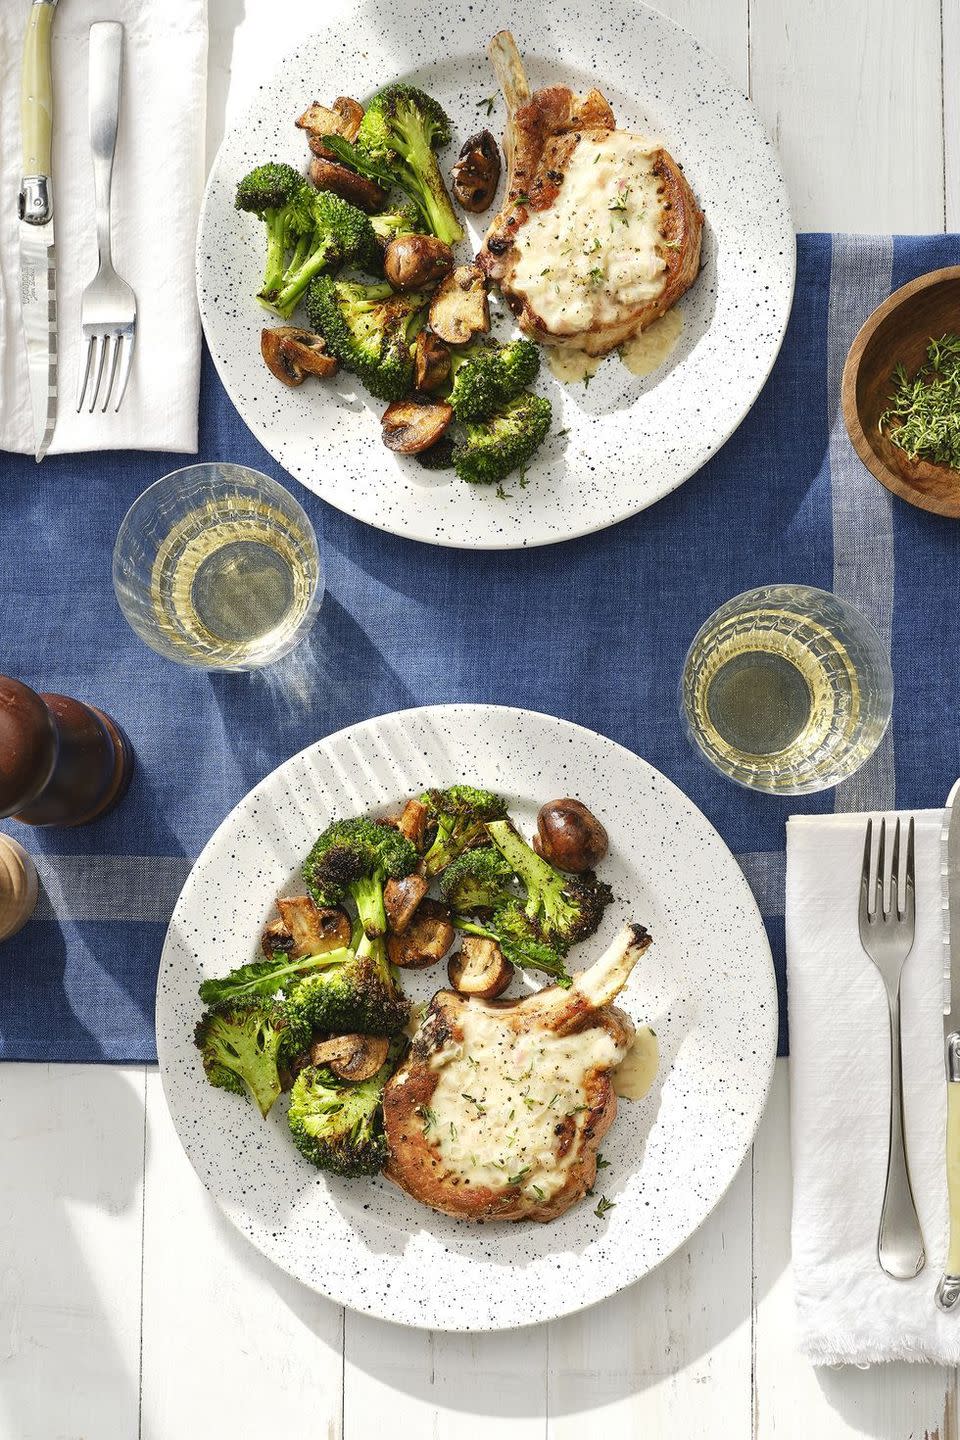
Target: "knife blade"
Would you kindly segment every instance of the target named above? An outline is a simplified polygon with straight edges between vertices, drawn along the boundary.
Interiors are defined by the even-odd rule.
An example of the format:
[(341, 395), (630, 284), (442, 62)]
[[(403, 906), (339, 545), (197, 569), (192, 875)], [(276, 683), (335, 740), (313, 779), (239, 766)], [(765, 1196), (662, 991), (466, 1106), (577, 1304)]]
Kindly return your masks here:
[(944, 914), (943, 936), (944, 952), (944, 1034), (947, 1089), (946, 1161), (949, 1204), (949, 1242), (944, 1272), (936, 1292), (937, 1307), (944, 1311), (954, 1310), (960, 1301), (960, 779), (952, 788), (945, 807), (941, 838), (941, 895)]
[(28, 367), (36, 461), (40, 461), (48, 450), (56, 425), (58, 382), (55, 240), (51, 170), (53, 99), (51, 66), (51, 43), (53, 20), (58, 0), (33, 0), (27, 21), (21, 80), (21, 128), (23, 152), (23, 171), (18, 202), (20, 249), (20, 299)]

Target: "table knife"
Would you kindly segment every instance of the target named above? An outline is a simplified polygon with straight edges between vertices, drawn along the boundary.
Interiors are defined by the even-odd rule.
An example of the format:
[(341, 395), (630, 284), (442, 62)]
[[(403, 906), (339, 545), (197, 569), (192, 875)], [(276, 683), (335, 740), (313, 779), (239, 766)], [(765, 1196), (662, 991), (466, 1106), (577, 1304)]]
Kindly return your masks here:
[(27, 23), (21, 79), (21, 128), (23, 167), (18, 209), (20, 225), (20, 295), (30, 383), (36, 461), (40, 461), (50, 446), (56, 423), (58, 378), (57, 371), (57, 321), (53, 202), (51, 170), (53, 95), (51, 67), (51, 39), (57, 0), (33, 0)]
[(945, 919), (944, 934), (944, 1026), (947, 1091), (946, 1160), (949, 1207), (949, 1239), (945, 1270), (936, 1291), (936, 1303), (941, 1310), (950, 1311), (957, 1307), (960, 1296), (960, 779), (952, 787), (945, 809), (942, 833), (942, 898)]

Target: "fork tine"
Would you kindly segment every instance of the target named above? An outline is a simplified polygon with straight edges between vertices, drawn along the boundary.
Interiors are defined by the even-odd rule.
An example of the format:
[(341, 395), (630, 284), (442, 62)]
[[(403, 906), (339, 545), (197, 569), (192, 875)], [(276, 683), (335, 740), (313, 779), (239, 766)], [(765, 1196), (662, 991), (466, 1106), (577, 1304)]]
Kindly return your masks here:
[(899, 815), (895, 823), (890, 883), (890, 916), (895, 920), (902, 919), (899, 903), (900, 844), (901, 840), (901, 823)]
[(904, 920), (913, 928), (915, 924), (915, 880), (914, 817), (911, 816), (908, 824), (907, 837), (905, 883), (904, 904)]
[(88, 408), (88, 414), (94, 411), (102, 382), (108, 350), (109, 340), (107, 336), (95, 337), (98, 344), (98, 353), (94, 361), (94, 375)]
[(108, 338), (113, 338), (113, 350), (112, 359), (109, 366), (109, 371), (101, 408), (101, 413), (105, 413), (109, 404), (114, 386), (120, 360), (123, 340), (120, 334)]
[(876, 907), (875, 914), (878, 919), (886, 919), (885, 894), (885, 853), (886, 831), (886, 817), (881, 819), (879, 834), (876, 885)]
[(83, 409), (84, 399), (91, 371), (92, 361), (95, 348), (95, 337), (91, 336), (88, 341), (85, 367), (81, 379), (77, 402), (77, 414)]
[(135, 331), (121, 338), (123, 357), (117, 389), (117, 393), (114, 411), (118, 411), (123, 400), (131, 372), (135, 342)]
[(859, 920), (862, 929), (870, 921), (869, 907), (869, 886), (871, 865), (873, 822), (872, 817), (867, 820), (865, 835), (864, 849), (860, 885)]

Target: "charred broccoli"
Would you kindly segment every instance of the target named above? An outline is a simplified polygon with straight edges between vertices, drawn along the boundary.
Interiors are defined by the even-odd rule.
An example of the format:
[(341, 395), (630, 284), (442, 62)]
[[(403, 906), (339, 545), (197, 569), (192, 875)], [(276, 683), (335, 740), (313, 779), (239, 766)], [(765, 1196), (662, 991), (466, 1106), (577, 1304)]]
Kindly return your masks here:
[(536, 344), (526, 339), (515, 339), (503, 345), (494, 342), (477, 340), (452, 352), (451, 360), (453, 383), (448, 400), (460, 422), (484, 419), (508, 402), (517, 398), (536, 377), (540, 366), (540, 350)]
[(434, 150), (450, 143), (451, 131), (449, 119), (439, 104), (421, 90), (408, 84), (394, 83), (381, 90), (369, 103), (353, 145), (330, 136), (324, 140), (337, 156), (383, 184), (385, 172), (414, 201), (432, 233), (451, 246), (463, 239), (464, 231), (456, 218)]
[(370, 217), (370, 225), (378, 242), (384, 246), (392, 239), (405, 235), (420, 233), (422, 223), (418, 208), (411, 202), (402, 207)]
[(485, 822), (505, 818), (507, 811), (502, 799), (490, 792), (465, 784), (458, 784), (445, 789), (428, 790), (418, 798), (426, 808), (431, 825), (435, 827), (435, 836), (424, 858), (424, 874), (428, 877), (436, 876), (459, 855), (476, 844), (487, 842)]
[(485, 846), (462, 852), (442, 873), (439, 885), (441, 897), (456, 912), (467, 915), (490, 911), (507, 900), (516, 897), (510, 885), (514, 878), (512, 870), (498, 850), (492, 846)]
[(292, 1022), (312, 1033), (343, 1034), (388, 1035), (398, 1034), (409, 1020), (410, 1004), (395, 982), (387, 956), (385, 941), (380, 937), (366, 941), (367, 953), (361, 956), (348, 951), (334, 952), (340, 958), (336, 963), (310, 974), (295, 988), (285, 1006)]
[(243, 1003), (256, 998), (269, 998), (281, 992), (290, 993), (304, 977), (327, 966), (341, 966), (352, 953), (343, 948), (310, 956), (294, 958), (282, 951), (275, 951), (272, 958), (254, 961), (233, 970), (225, 977), (204, 980), (199, 987), (200, 1000), (211, 1006), (221, 1006), (227, 1003)]
[(311, 327), (323, 336), (329, 349), (346, 369), (354, 373), (373, 396), (385, 400), (403, 399), (412, 390), (414, 365), (411, 346), (423, 323), (429, 296), (418, 292), (396, 294), (386, 282), (368, 284), (335, 280), (322, 274), (313, 280), (307, 291), (307, 311)]
[(506, 862), (523, 883), (526, 893), (524, 912), (530, 920), (535, 921), (544, 940), (564, 954), (572, 944), (593, 934), (598, 928), (605, 908), (612, 898), (611, 888), (590, 872), (577, 875), (567, 875), (556, 870), (532, 850), (507, 820), (498, 819), (487, 825), (487, 832)]
[[(338, 904), (347, 895), (354, 900), (365, 940), (383, 936), (387, 929), (383, 898), (383, 888), (388, 878), (401, 878), (415, 869), (418, 858), (414, 845), (395, 828), (364, 817), (334, 821), (318, 838), (304, 863), (303, 872), (308, 889), (317, 903), (326, 906)], [(357, 954), (365, 953), (362, 942)]]
[(320, 273), (369, 256), (377, 250), (376, 239), (369, 218), (357, 208), (329, 191), (320, 191), (311, 196), (310, 226), (298, 238), (293, 254), (276, 289), (261, 291), (260, 298), (281, 316), (288, 317), (296, 307), (312, 279)]
[(248, 1001), (230, 1001), (210, 1008), (196, 1025), (195, 1039), (208, 1081), (215, 1086), (241, 1094), (249, 1094), (265, 1118), (281, 1091), (279, 1063), (299, 1052), (309, 1041), (310, 1033), (300, 1016), (292, 1014), (286, 1005), (270, 999), (256, 998)]
[(261, 297), (277, 293), (283, 281), (287, 251), (313, 231), (313, 193), (303, 176), (288, 164), (271, 162), (256, 167), (241, 180), (236, 190), (235, 209), (256, 215), (265, 224), (267, 232), (267, 251)]
[(550, 401), (543, 397), (524, 392), (500, 407), (483, 421), (468, 421), (453, 451), (453, 464), (460, 478), (470, 483), (497, 484), (514, 470), (523, 466), (530, 460), (548, 433), (552, 414)]
[(387, 1157), (387, 1146), (383, 1128), (381, 1102), (384, 1087), (395, 1069), (403, 1047), (395, 1041), (382, 1068), (368, 1080), (353, 1084), (339, 1079), (328, 1068), (306, 1067), (297, 1077), (292, 1090), (288, 1121), (293, 1140), (303, 1156), (319, 1168), (347, 1177), (373, 1175), (381, 1170)]
[(537, 921), (528, 916), (520, 901), (511, 900), (499, 907), (490, 918), (481, 923), (458, 915), (455, 920), (457, 927), (465, 933), (493, 940), (498, 944), (505, 958), (516, 967), (540, 970), (553, 977), (558, 984), (567, 988), (572, 982), (565, 965), (563, 951), (548, 941), (544, 936)]

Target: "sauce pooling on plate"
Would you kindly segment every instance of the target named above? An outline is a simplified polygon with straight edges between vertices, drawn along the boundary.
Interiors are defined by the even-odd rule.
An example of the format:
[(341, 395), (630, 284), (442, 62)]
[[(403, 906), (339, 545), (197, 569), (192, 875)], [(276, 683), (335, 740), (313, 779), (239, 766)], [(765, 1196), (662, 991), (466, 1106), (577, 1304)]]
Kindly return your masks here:
[(649, 1092), (656, 1078), (659, 1065), (659, 1043), (655, 1032), (648, 1026), (640, 1026), (627, 1053), (613, 1073), (613, 1088), (619, 1097), (631, 1100), (640, 1100)]

